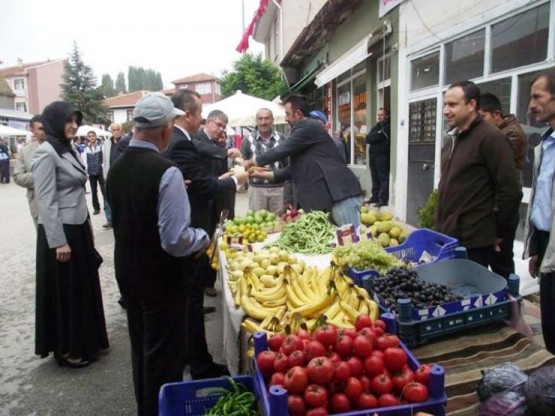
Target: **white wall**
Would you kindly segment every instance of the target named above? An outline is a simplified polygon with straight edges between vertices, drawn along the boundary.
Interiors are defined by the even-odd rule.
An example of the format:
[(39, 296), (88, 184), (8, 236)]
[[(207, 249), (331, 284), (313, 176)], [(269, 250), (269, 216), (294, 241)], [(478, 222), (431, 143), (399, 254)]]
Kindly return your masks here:
[(127, 122), (127, 109), (112, 109), (112, 110), (114, 114), (113, 121), (121, 124)]

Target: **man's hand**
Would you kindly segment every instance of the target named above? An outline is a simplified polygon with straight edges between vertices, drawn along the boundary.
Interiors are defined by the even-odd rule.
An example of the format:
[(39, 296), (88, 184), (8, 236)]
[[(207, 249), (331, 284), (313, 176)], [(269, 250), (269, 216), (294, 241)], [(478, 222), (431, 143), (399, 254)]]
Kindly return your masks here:
[(193, 182), (190, 180), (184, 180), (184, 183), (187, 190), (188, 186)]
[(206, 254), (206, 252), (210, 245), (210, 240), (208, 240), (207, 244), (201, 249), (194, 253), (194, 258), (197, 259), (201, 257), (202, 255)]
[(493, 251), (496, 252), (501, 252), (501, 248), (500, 245), (502, 241), (502, 239), (501, 238), (497, 238), (495, 244), (494, 242)]
[(228, 157), (233, 159), (238, 158), (242, 156), (241, 152), (238, 149), (234, 148), (229, 148), (227, 154)]
[(71, 250), (70, 246), (66, 244), (66, 245), (61, 246), (56, 248), (56, 260), (60, 262), (66, 262), (70, 260), (71, 256)]
[(261, 167), (253, 167), (249, 169), (249, 176), (253, 178), (258, 178), (262, 179), (273, 180), (274, 179), (274, 175), (273, 171), (267, 168)]
[(246, 169), (248, 169), (254, 165), (253, 161), (249, 159), (250, 160), (245, 160), (240, 164)]
[(244, 184), (248, 181), (249, 175), (246, 171), (236, 171), (234, 174), (234, 175), (237, 180), (238, 185), (240, 186)]
[(223, 180), (231, 177), (232, 175), (233, 177), (233, 173), (234, 172), (231, 171), (227, 172), (218, 177), (219, 180)]
[(539, 259), (539, 255), (535, 255), (529, 258), (529, 272), (532, 277), (537, 278), (539, 274), (539, 266), (540, 268)]

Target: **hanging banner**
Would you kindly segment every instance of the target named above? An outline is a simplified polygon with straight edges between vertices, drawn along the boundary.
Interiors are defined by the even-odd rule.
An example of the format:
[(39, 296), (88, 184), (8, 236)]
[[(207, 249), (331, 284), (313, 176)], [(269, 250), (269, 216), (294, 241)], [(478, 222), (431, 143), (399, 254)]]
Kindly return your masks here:
[(391, 11), (393, 9), (402, 3), (405, 0), (380, 0), (379, 3), (379, 18), (381, 18)]

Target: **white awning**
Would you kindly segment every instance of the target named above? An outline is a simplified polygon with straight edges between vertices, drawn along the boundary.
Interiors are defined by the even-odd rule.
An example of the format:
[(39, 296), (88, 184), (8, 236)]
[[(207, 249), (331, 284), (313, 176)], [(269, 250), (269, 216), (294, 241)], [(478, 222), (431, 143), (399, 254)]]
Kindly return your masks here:
[(323, 86), (345, 72), (349, 70), (372, 55), (368, 51), (368, 42), (372, 35), (369, 35), (362, 40), (347, 52), (326, 68), (317, 75), (314, 83), (319, 87)]

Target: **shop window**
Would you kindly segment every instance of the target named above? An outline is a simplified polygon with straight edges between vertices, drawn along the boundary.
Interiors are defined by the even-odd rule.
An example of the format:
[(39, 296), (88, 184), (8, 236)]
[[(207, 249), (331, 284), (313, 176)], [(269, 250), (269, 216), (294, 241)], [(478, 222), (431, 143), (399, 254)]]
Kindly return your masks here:
[(390, 59), (390, 55), (389, 54), (384, 57), (380, 58), (377, 63), (378, 82), (380, 83), (390, 79), (391, 75)]
[(509, 113), (510, 105), (510, 101), (511, 89), (512, 83), (511, 78), (505, 78), (497, 80), (483, 83), (478, 85), (480, 89), (481, 94), (485, 93), (489, 93), (493, 94), (498, 97), (501, 103), (503, 112), (504, 115)]
[(414, 60), (411, 63), (411, 90), (415, 90), (428, 87), (434, 86), (439, 84), (439, 51)]
[(353, 101), (355, 133), (354, 144), (354, 163), (360, 165), (365, 165), (367, 156), (365, 139), (369, 130), (367, 116), (367, 102), (366, 79), (365, 74), (356, 78), (353, 82), (353, 86), (354, 94)]
[(347, 159), (350, 164), (351, 162), (351, 142), (352, 144), (351, 135), (351, 131), (350, 127), (351, 121), (351, 96), (350, 89), (351, 85), (350, 82), (337, 88), (337, 97), (338, 119), (340, 128), (338, 129), (342, 132), (343, 136), (347, 143)]
[(547, 54), (549, 24), (549, 2), (540, 6), (507, 19), (499, 23), (492, 25), (491, 30), (492, 60), (492, 72), (497, 72), (514, 68), (538, 62), (545, 61)]
[(126, 120), (129, 122), (133, 121), (133, 109), (130, 109), (126, 110)]
[(18, 102), (20, 103), (16, 103), (16, 110), (18, 111), (25, 112), (27, 111), (26, 104), (25, 102)]
[(436, 128), (437, 100), (433, 98), (409, 104), (409, 143), (435, 144)]
[(484, 59), (485, 37), (485, 30), (479, 30), (446, 44), (445, 47), (445, 83), (450, 84), (458, 81), (471, 79), (482, 76), (484, 72)]

